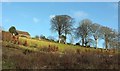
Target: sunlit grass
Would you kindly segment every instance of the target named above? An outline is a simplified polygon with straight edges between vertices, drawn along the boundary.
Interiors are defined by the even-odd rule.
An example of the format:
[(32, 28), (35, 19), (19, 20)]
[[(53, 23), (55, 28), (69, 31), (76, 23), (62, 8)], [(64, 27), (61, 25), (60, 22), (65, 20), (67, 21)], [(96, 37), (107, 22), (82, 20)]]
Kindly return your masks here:
[[(44, 40), (38, 40), (29, 38), (21, 37), (19, 39), (22, 43), (26, 41), (27, 41), (28, 46), (29, 48), (24, 47), (26, 46), (22, 46), (23, 48), (32, 50), (36, 51), (40, 51), (38, 49), (42, 48), (40, 47), (45, 47), (54, 46), (58, 47), (59, 51), (62, 52), (66, 49), (68, 49), (69, 48), (75, 50), (73, 49), (78, 49), (82, 52), (87, 52), (85, 51), (91, 52), (89, 51), (94, 52), (101, 52), (101, 50), (99, 49), (95, 49), (91, 47), (88, 47), (88, 48), (74, 45), (63, 44), (61, 43), (52, 42)], [(30, 46), (35, 45), (36, 43), (37, 47), (35, 48), (34, 48)], [(104, 49), (102, 52), (106, 52)]]
[(19, 40), (23, 42), (27, 41), (28, 46), (33, 46), (31, 45), (37, 44), (37, 48), (39, 48), (47, 46), (48, 48), (49, 44), (51, 46), (57, 46), (58, 47), (60, 51), (62, 51), (67, 48), (74, 48), (72, 49), (77, 48), (78, 48), (82, 50), (84, 50), (84, 48), (83, 47), (71, 45), (59, 43), (52, 42), (43, 40), (30, 39), (28, 38), (20, 37)]

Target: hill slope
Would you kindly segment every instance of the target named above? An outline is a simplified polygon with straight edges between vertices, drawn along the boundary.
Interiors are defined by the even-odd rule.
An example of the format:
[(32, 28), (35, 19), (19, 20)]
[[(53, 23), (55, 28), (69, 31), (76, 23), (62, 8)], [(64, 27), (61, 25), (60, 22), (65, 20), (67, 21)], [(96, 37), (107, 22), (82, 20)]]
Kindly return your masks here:
[[(26, 40), (27, 44), (27, 47), (33, 47), (34, 48), (35, 47), (37, 49), (44, 47), (52, 47), (50, 48), (54, 47), (58, 47), (59, 51), (63, 51), (67, 49), (69, 49), (69, 48), (74, 50), (75, 49), (79, 49), (84, 52), (89, 51), (93, 51), (102, 52), (106, 51), (107, 52), (106, 50), (102, 49), (96, 49), (89, 47), (84, 47), (75, 45), (61, 44), (63, 43), (52, 42), (45, 40), (39, 40), (26, 38), (20, 37), (19, 39), (21, 43), (24, 43)], [(113, 52), (112, 50), (111, 52)]]
[(64, 44), (54, 43), (56, 42), (51, 42), (44, 40), (38, 40), (26, 38), (20, 37), (19, 40), (19, 44), (17, 40), (16, 43), (16, 44), (12, 42), (3, 41), (2, 43), (3, 55), (2, 61), (3, 65), (3, 69), (118, 69), (118, 63), (119, 61), (118, 56), (119, 54), (113, 51), (104, 50), (91, 48), (87, 48), (78, 46)]

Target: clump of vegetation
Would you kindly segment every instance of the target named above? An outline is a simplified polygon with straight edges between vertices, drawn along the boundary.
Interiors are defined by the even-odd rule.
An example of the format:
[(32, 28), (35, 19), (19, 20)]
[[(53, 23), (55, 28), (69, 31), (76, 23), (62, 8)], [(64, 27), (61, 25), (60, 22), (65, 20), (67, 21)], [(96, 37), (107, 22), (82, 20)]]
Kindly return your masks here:
[(14, 48), (19, 48), (19, 45), (17, 45), (13, 43), (7, 42), (3, 42), (2, 45), (3, 47)]
[(54, 45), (49, 45), (48, 47), (44, 47), (40, 48), (40, 51), (49, 52), (54, 52), (58, 51), (58, 47)]
[(23, 44), (24, 46), (28, 46), (28, 44), (26, 40)]
[(9, 29), (9, 32), (13, 35), (18, 35), (18, 32), (17, 32), (15, 27), (13, 26), (12, 25)]
[(33, 44), (29, 47), (37, 48), (39, 46), (37, 44)]

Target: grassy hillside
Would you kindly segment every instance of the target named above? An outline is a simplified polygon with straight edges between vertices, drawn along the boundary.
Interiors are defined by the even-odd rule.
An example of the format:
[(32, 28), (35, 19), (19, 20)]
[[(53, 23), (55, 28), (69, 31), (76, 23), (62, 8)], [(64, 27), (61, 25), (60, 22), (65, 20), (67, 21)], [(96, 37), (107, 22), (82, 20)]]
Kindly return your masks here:
[(3, 65), (3, 69), (118, 69), (118, 65), (119, 61), (118, 56), (119, 55), (116, 51), (110, 50), (106, 50), (90, 48), (89, 46), (89, 48), (78, 46), (71, 45), (65, 44), (60, 44), (55, 42), (51, 42), (46, 40), (39, 40), (27, 38), (21, 37), (18, 39), (20, 40), (15, 42), (17, 43), (5, 41), (2, 42), (3, 56), (2, 60)]
[[(28, 45), (26, 46), (32, 48), (35, 50), (36, 48), (36, 50), (41, 48), (44, 47), (50, 47), (48, 46), (54, 47), (58, 47), (59, 51), (62, 52), (67, 49), (71, 49), (75, 50), (78, 49), (82, 52), (91, 51), (102, 52), (100, 51), (104, 52), (108, 52), (106, 51), (101, 49), (96, 49), (89, 47), (84, 47), (75, 45), (61, 44), (63, 43), (52, 42), (45, 40), (40, 40), (32, 39), (21, 37), (19, 39), (21, 43), (24, 43), (26, 40)], [(110, 52), (110, 53), (113, 52), (112, 49), (111, 51), (107, 51)]]

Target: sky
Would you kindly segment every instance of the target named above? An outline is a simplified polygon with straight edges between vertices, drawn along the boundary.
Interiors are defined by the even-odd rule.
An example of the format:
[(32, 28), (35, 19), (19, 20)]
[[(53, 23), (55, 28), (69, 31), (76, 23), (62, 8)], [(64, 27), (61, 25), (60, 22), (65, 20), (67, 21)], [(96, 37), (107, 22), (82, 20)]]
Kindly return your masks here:
[(92, 2), (90, 1), (95, 2), (118, 2), (120, 0), (0, 0), (3, 2)]
[[(51, 25), (50, 24), (50, 20), (53, 16), (58, 15), (65, 15), (65, 14), (70, 16), (74, 18), (75, 20), (74, 27), (78, 27), (77, 26), (81, 20), (86, 19), (90, 19), (93, 23), (97, 23), (104, 26), (107, 26), (114, 29), (118, 30), (118, 3), (116, 2), (6, 2), (2, 3), (2, 26), (4, 30), (8, 31), (8, 30), (11, 26), (15, 26), (17, 30), (28, 31), (33, 38), (36, 35), (40, 35), (42, 34), (46, 36), (46, 37), (50, 36), (54, 36), (56, 39), (58, 35), (57, 32), (52, 32), (50, 29)], [(1, 7), (1, 3), (0, 5)]]

